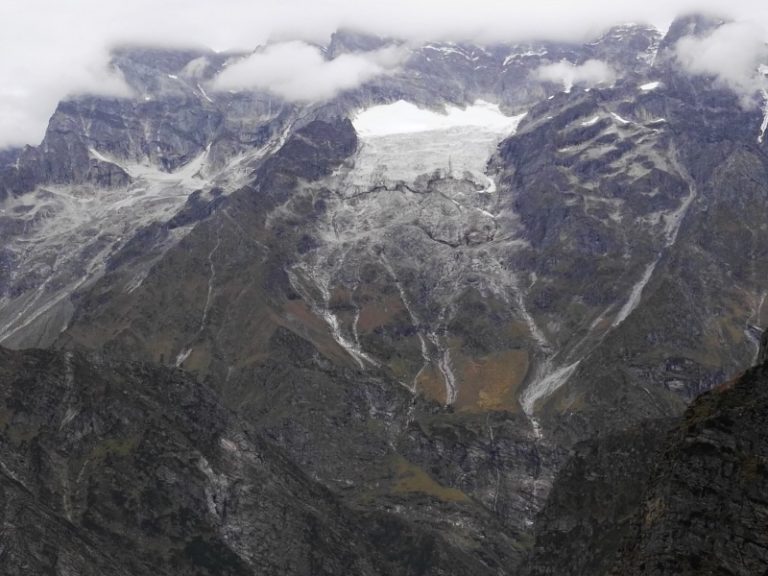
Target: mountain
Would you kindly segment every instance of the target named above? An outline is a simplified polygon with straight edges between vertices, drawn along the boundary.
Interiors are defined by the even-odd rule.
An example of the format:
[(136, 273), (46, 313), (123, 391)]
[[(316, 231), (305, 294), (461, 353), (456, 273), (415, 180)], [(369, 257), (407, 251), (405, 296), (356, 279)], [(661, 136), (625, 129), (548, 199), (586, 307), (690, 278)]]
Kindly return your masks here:
[[(674, 46), (684, 36), (706, 34), (723, 23), (699, 16), (678, 19), (665, 36), (646, 26), (620, 25), (589, 44), (537, 42), (488, 46), (442, 42), (414, 46), (340, 30), (324, 49), (327, 59), (395, 44), (408, 55), (401, 68), (318, 104), (295, 104), (261, 91), (215, 91), (212, 81), (222, 70), (249, 55), (130, 47), (116, 50), (112, 60), (136, 94), (132, 99), (77, 97), (60, 103), (41, 144), (0, 157), (0, 343), (11, 349), (49, 348), (51, 356), (107, 366), (107, 381), (125, 370), (151, 371), (141, 386), (155, 389), (171, 378), (205, 390), (219, 406), (216, 418), (231, 419), (288, 462), (304, 481), (274, 498), (294, 499), (297, 518), (317, 493), (343, 512), (320, 512), (330, 531), (356, 543), (355, 570), (514, 574), (526, 564), (539, 526), (534, 526), (561, 468), (566, 476), (595, 458), (612, 485), (635, 482), (634, 460), (651, 463), (659, 429), (643, 421), (679, 417), (694, 398), (754, 363), (765, 318), (766, 185), (768, 174), (763, 113), (709, 78), (694, 77), (679, 67)], [(392, 534), (392, 559), (370, 549), (379, 522), (415, 535), (413, 549)], [(566, 500), (581, 515), (578, 490), (555, 491), (548, 505)], [(616, 518), (599, 519), (587, 532), (613, 535)], [(594, 565), (582, 547), (583, 566), (602, 567), (605, 556), (595, 550)], [(621, 512), (638, 505), (634, 496), (614, 503)], [(281, 487), (287, 469), (275, 468), (269, 475)], [(434, 556), (413, 558), (428, 539)], [(578, 75), (598, 62), (599, 78)], [(607, 443), (574, 449), (596, 435)], [(640, 434), (637, 451), (620, 452)], [(187, 415), (184, 426), (197, 426), (197, 415)], [(615, 551), (619, 541), (608, 537), (604, 546)], [(158, 412), (170, 400), (155, 398)]]

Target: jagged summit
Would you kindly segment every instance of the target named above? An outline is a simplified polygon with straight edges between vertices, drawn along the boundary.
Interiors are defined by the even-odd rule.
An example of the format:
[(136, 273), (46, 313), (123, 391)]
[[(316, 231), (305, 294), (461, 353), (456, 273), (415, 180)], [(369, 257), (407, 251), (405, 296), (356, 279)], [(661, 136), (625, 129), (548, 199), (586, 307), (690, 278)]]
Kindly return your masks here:
[(702, 36), (710, 33), (730, 20), (715, 15), (697, 12), (693, 12), (688, 14), (677, 17), (671, 24), (664, 37), (661, 46), (664, 49), (670, 48), (684, 37), (689, 36)]
[(395, 40), (355, 31), (351, 29), (341, 29), (332, 34), (330, 41), (325, 50), (327, 57), (331, 59), (335, 58), (342, 54), (358, 52), (366, 52), (376, 50), (392, 44)]

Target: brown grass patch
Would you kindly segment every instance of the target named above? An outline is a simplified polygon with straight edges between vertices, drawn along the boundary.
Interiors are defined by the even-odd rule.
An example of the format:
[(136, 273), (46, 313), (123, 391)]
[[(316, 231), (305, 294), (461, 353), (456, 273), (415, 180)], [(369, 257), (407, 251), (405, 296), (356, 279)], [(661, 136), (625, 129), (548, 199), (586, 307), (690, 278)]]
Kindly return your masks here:
[(468, 496), (463, 492), (457, 489), (444, 486), (431, 477), (423, 470), (400, 456), (396, 456), (395, 467), (396, 479), (392, 488), (392, 492), (401, 494), (414, 493), (420, 493), (425, 494), (446, 502), (465, 502), (469, 500)]
[(656, 497), (647, 503), (645, 513), (643, 520), (643, 523), (646, 528), (650, 528), (662, 517), (666, 510), (666, 505), (664, 501), (661, 497)]
[(446, 404), (447, 399), (444, 379), (442, 374), (437, 367), (433, 365), (429, 365), (420, 373), (416, 381), (416, 390), (427, 398), (433, 400), (442, 404)]
[(498, 410), (519, 411), (518, 391), (526, 376), (529, 366), (529, 358), (526, 350), (509, 350), (478, 358), (463, 357), (460, 352), (453, 352), (459, 389), (456, 404), (460, 410)]
[(380, 327), (388, 324), (394, 320), (398, 315), (402, 313), (405, 309), (399, 296), (389, 295), (376, 301), (366, 302), (360, 306), (360, 316), (358, 322), (358, 329), (360, 333), (369, 333)]
[(342, 361), (347, 364), (357, 365), (355, 360), (333, 339), (330, 329), (324, 321), (313, 313), (304, 301), (300, 300), (286, 301), (283, 307), (286, 314), (284, 318), (278, 320), (279, 324), (308, 340), (316, 347), (319, 352), (328, 358)]

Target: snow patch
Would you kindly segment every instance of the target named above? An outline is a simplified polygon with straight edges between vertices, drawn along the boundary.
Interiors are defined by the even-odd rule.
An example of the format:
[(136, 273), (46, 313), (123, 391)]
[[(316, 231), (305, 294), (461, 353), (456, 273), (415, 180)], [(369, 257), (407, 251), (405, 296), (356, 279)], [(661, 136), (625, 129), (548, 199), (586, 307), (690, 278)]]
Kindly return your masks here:
[(444, 45), (440, 45), (428, 44), (424, 46), (424, 49), (429, 50), (436, 51), (446, 55), (456, 54), (466, 59), (469, 59), (469, 57), (465, 52), (454, 46), (450, 44)]
[(177, 356), (174, 364), (176, 368), (181, 367), (188, 358), (192, 352), (192, 348), (188, 348), (181, 351)]
[(654, 81), (639, 86), (639, 89), (644, 92), (652, 91), (655, 90), (661, 86), (661, 82), (659, 81)]
[(488, 182), (485, 192), (494, 193), (496, 184), (485, 175), (486, 164), (503, 138), (514, 133), (524, 115), (505, 116), (496, 105), (481, 101), (464, 109), (448, 107), (444, 114), (419, 108), (404, 100), (393, 104), (373, 107), (361, 112), (352, 121), (360, 137), (361, 145), (349, 183), (361, 189), (381, 185), (385, 182), (414, 182), (418, 176), (441, 170), (444, 174), (461, 178), (467, 171), (478, 181)]
[(525, 52), (519, 53), (513, 53), (507, 56), (503, 62), (503, 66), (505, 67), (512, 62), (519, 59), (532, 57), (543, 56), (547, 54), (547, 49), (543, 49), (538, 51), (533, 50), (529, 50)]
[(213, 103), (213, 101), (209, 96), (200, 83), (197, 83), (197, 87), (201, 94), (208, 102)]
[(114, 163), (113, 160), (109, 159), (103, 155), (93, 148), (92, 147), (88, 149), (90, 155), (97, 160), (107, 163)]
[(581, 122), (581, 126), (586, 127), (592, 126), (598, 123), (600, 119), (600, 116), (598, 115), (586, 121)]
[(624, 118), (617, 114), (612, 112), (611, 114), (613, 118), (619, 122), (620, 123), (625, 125), (633, 123), (631, 121)]
[(628, 316), (636, 309), (640, 302), (644, 290), (653, 274), (657, 265), (661, 258), (661, 253), (653, 262), (647, 266), (640, 280), (634, 285), (626, 302), (619, 312), (612, 325), (615, 328), (625, 321)]

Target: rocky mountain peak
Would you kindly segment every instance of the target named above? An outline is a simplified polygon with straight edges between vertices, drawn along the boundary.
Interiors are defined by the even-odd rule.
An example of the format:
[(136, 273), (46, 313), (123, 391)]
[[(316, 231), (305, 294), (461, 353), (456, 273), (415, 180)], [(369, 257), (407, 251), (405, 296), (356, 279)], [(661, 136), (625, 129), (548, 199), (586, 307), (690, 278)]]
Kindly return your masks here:
[(379, 37), (374, 35), (349, 29), (339, 29), (331, 35), (330, 41), (326, 49), (326, 54), (328, 58), (333, 59), (343, 54), (361, 52), (367, 52), (379, 49), (392, 44), (394, 40)]

